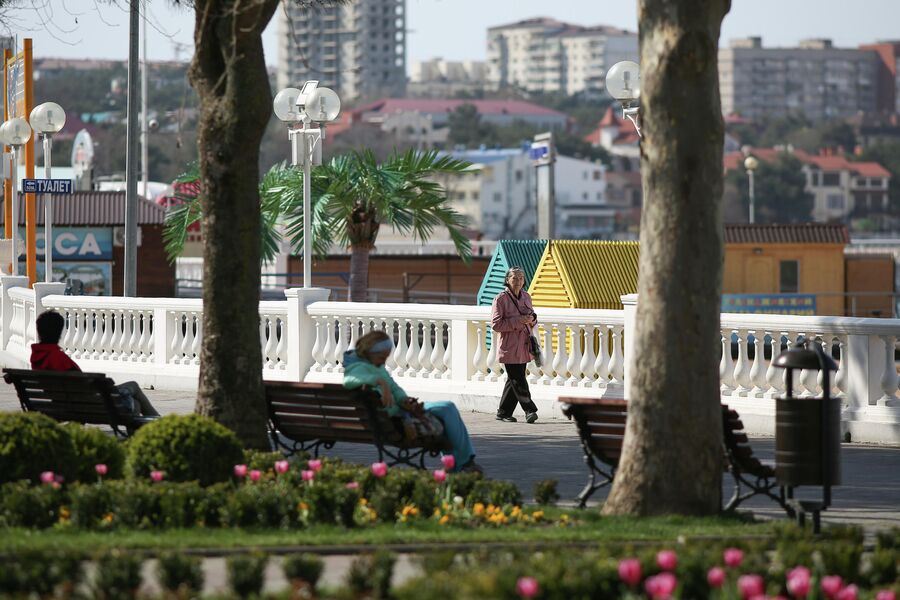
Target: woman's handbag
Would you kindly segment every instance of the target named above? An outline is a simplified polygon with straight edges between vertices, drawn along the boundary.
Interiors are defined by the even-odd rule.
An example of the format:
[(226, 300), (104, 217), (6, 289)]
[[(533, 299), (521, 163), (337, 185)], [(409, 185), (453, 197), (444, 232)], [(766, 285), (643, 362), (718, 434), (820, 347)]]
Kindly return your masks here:
[(411, 446), (431, 446), (440, 445), (444, 438), (444, 425), (438, 417), (424, 410), (424, 406), (411, 397), (408, 408), (402, 411), (401, 417), (403, 426), (404, 442)]
[(542, 349), (539, 340), (533, 333), (530, 337), (530, 351), (534, 362), (538, 367), (542, 367)]

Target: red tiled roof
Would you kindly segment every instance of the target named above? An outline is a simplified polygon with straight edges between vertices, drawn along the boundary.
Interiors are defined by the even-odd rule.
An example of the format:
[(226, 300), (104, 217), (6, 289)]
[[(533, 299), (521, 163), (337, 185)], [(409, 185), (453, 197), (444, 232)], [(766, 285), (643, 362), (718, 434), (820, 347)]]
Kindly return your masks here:
[(609, 106), (606, 110), (602, 119), (598, 124), (598, 128), (600, 127), (621, 126), (621, 120), (617, 116), (613, 106)]
[(618, 131), (616, 135), (613, 139), (613, 145), (630, 145), (638, 143), (640, 138), (633, 123), (628, 119), (623, 119), (619, 117), (613, 107), (609, 106), (598, 124), (596, 129), (582, 138), (595, 146), (600, 144), (601, 136), (601, 131), (606, 128), (614, 127), (618, 127)]
[(850, 168), (858, 174), (858, 175), (866, 177), (889, 177), (892, 175), (888, 170), (878, 163), (872, 162), (850, 162)]
[(385, 98), (357, 108), (352, 112), (356, 115), (361, 115), (369, 112), (388, 113), (417, 111), (423, 113), (433, 113), (452, 112), (462, 105), (470, 104), (475, 106), (479, 114), (488, 115), (508, 114), (512, 115), (549, 116), (565, 119), (569, 118), (563, 113), (552, 109), (528, 102), (516, 100), (481, 100), (447, 99), (391, 98)]
[(845, 225), (827, 224), (731, 224), (724, 226), (724, 240), (726, 244), (840, 244), (844, 245), (849, 243), (849, 234)]
[[(57, 196), (52, 203), (53, 211), (53, 224), (59, 226), (122, 226), (125, 222), (125, 192), (107, 191), (77, 191), (69, 196)], [(138, 196), (137, 221), (139, 225), (163, 224), (165, 218), (165, 209), (152, 201)], [(36, 224), (43, 225), (44, 219), (43, 195), (36, 195)], [(19, 193), (18, 197), (19, 203), (19, 226), (25, 226), (25, 207), (24, 194)], [(0, 211), (0, 223), (3, 222), (3, 211)]]

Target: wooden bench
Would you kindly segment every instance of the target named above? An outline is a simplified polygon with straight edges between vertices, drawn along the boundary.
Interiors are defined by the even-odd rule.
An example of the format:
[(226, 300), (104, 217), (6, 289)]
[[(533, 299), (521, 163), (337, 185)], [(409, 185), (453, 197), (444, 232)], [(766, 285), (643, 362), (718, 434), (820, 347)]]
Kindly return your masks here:
[[(608, 485), (613, 481), (623, 445), (627, 415), (627, 404), (626, 400), (565, 397), (561, 397), (562, 411), (569, 418), (575, 421), (584, 453), (585, 460), (590, 472), (590, 478), (585, 488), (577, 497), (579, 507), (584, 507), (588, 499), (596, 490)], [(754, 454), (737, 412), (722, 404), (724, 466), (734, 480), (734, 493), (723, 510), (732, 512), (744, 501), (756, 495), (765, 495), (777, 503), (792, 517), (794, 511), (786, 502), (784, 490), (776, 481), (774, 468), (759, 461)]]
[(116, 436), (128, 437), (141, 426), (158, 418), (154, 416), (137, 416), (118, 408), (120, 393), (112, 379), (101, 373), (86, 373), (75, 371), (52, 371), (13, 369), (3, 369), (4, 380), (15, 387), (23, 411), (42, 413), (58, 421), (106, 425), (111, 427)]
[(437, 457), (441, 452), (450, 450), (449, 441), (433, 446), (416, 446), (405, 443), (399, 420), (392, 419), (382, 407), (380, 396), (370, 389), (349, 390), (338, 384), (282, 382), (265, 381), (264, 385), (268, 412), (269, 433), (274, 446), (289, 455), (302, 451), (310, 451), (317, 457), (321, 448), (330, 449), (338, 442), (370, 444), (376, 447), (379, 461), (387, 461), (389, 465), (403, 464), (425, 470), (425, 456)]

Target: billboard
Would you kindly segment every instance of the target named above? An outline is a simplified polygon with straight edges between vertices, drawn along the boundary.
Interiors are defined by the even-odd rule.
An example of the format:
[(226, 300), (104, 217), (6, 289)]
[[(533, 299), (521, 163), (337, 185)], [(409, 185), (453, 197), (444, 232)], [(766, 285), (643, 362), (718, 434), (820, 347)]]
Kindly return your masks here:
[(816, 314), (816, 294), (722, 294), (721, 312), (732, 313), (778, 314), (791, 315), (803, 315), (810, 316)]
[[(109, 227), (53, 227), (53, 261), (113, 261), (113, 229)], [(42, 258), (45, 252), (44, 231), (42, 227), (37, 229), (37, 256)], [(19, 239), (24, 239), (25, 234), (24, 229), (20, 227)], [(24, 254), (19, 257), (24, 259)]]
[[(80, 280), (84, 295), (101, 296), (112, 296), (112, 263), (108, 262), (53, 262), (53, 282), (68, 282), (72, 280)], [(38, 281), (45, 281), (45, 265), (43, 261), (38, 261), (37, 266)], [(20, 262), (20, 273), (24, 266), (24, 262)]]

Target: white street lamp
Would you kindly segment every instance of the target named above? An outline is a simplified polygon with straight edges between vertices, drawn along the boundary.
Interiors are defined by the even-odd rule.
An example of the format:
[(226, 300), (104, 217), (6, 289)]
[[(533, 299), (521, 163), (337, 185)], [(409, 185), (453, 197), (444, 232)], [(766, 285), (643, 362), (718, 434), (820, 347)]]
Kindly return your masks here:
[(289, 139), (292, 147), (292, 165), (302, 166), (304, 171), (303, 182), (303, 288), (311, 288), (312, 243), (311, 235), (311, 166), (322, 164), (322, 145), (324, 133), (319, 124), (335, 120), (340, 113), (341, 103), (336, 93), (328, 88), (318, 87), (318, 81), (312, 80), (306, 82), (301, 90), (289, 88), (280, 91), (273, 100), (273, 109), (277, 117), (288, 124)]
[(749, 224), (755, 224), (755, 200), (754, 177), (754, 171), (758, 168), (759, 164), (757, 159), (751, 155), (748, 155), (743, 162), (748, 175), (749, 181)]
[(621, 103), (623, 110), (623, 116), (632, 121), (639, 136), (642, 137), (639, 122), (640, 72), (639, 64), (630, 61), (621, 61), (612, 66), (606, 74), (606, 89), (611, 96)]
[(17, 151), (31, 138), (32, 130), (29, 124), (24, 118), (17, 117), (7, 120), (0, 128), (0, 143), (12, 146), (12, 166), (11, 170), (12, 186), (12, 215), (11, 219), (12, 263), (12, 275), (18, 275), (18, 219), (17, 162)]
[[(39, 105), (32, 110), (30, 117), (30, 122), (35, 131), (42, 139), (44, 159), (44, 176), (47, 180), (51, 179), (52, 159), (52, 136), (60, 131), (65, 124), (66, 116), (64, 110), (57, 104), (50, 101)], [(44, 243), (45, 281), (49, 283), (53, 281), (52, 261), (53, 247), (52, 224), (52, 211), (51, 194), (44, 194)]]

